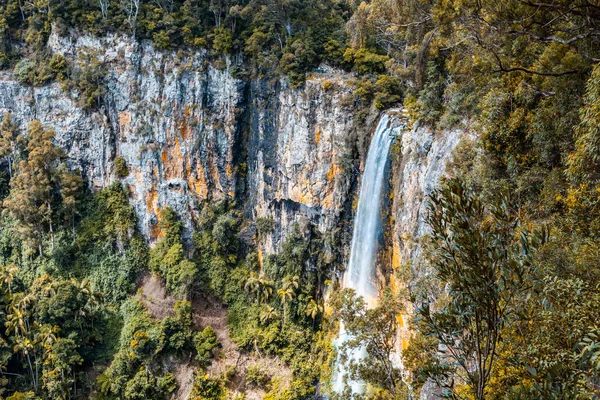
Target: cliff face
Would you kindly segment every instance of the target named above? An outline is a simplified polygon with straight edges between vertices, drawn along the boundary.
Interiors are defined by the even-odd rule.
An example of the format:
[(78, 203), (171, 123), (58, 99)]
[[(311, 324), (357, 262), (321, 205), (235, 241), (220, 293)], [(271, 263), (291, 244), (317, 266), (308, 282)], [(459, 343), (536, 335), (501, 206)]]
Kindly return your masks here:
[(62, 54), (75, 64), (82, 64), (86, 53), (96, 56), (107, 68), (106, 90), (99, 110), (87, 111), (78, 106), (76, 91), (63, 91), (58, 83), (36, 88), (22, 86), (8, 74), (0, 75), (0, 114), (10, 111), (23, 130), (31, 120), (38, 119), (44, 124), (55, 128), (57, 141), (66, 151), (73, 168), (80, 168), (94, 190), (117, 181), (114, 160), (121, 157), (126, 163), (130, 174), (121, 180), (130, 188), (131, 201), (137, 213), (141, 232), (151, 241), (157, 238), (159, 210), (167, 206), (173, 208), (190, 229), (203, 201), (243, 197), (249, 216), (273, 218), (276, 230), (265, 241), (266, 251), (275, 252), (293, 223), (305, 217), (324, 231), (333, 227), (350, 192), (352, 163), (344, 167), (342, 158), (347, 157), (348, 139), (353, 131), (353, 102), (347, 100), (351, 93), (343, 75), (332, 72), (319, 74), (300, 89), (293, 89), (284, 81), (260, 80), (248, 83), (234, 78), (229, 68), (217, 69), (209, 64), (204, 53), (178, 53), (158, 51), (148, 42), (140, 44), (120, 36), (95, 37), (72, 35), (64, 37), (53, 34), (48, 42), (52, 52)]
[(75, 63), (79, 63), (83, 53), (94, 53), (108, 68), (107, 85), (102, 107), (95, 111), (86, 111), (77, 106), (78, 93), (63, 91), (57, 83), (45, 87), (31, 88), (21, 86), (6, 75), (0, 81), (0, 109), (12, 111), (14, 117), (24, 128), (30, 120), (35, 119), (55, 128), (58, 143), (65, 149), (74, 167), (80, 168), (94, 189), (102, 188), (116, 180), (114, 161), (117, 157), (124, 158), (130, 173), (123, 181), (129, 186), (142, 233), (152, 240), (156, 236), (157, 211), (166, 205), (174, 208), (189, 225), (195, 211), (194, 200), (234, 196), (236, 184), (233, 151), (237, 139), (236, 114), (243, 97), (243, 85), (223, 71), (203, 66), (203, 54), (194, 54), (177, 58), (168, 53), (157, 52), (148, 44), (139, 45), (129, 40), (118, 37), (98, 39), (86, 36), (65, 38), (53, 35), (48, 43), (52, 51), (64, 55)]
[(392, 235), (392, 267), (396, 274), (405, 278), (410, 276), (412, 280), (419, 279), (426, 271), (422, 270), (421, 247), (420, 238), (429, 231), (426, 223), (427, 209), (427, 198), (439, 185), (440, 178), (445, 174), (447, 163), (450, 159), (454, 149), (466, 132), (455, 130), (436, 132), (429, 128), (416, 125), (413, 129), (404, 132), (397, 146), (392, 169), (392, 189), (393, 193), (391, 229)]
[[(280, 245), (286, 231), (293, 223), (303, 219), (310, 221), (324, 232), (336, 226), (344, 210), (344, 205), (350, 198), (353, 179), (357, 174), (352, 160), (357, 138), (364, 138), (369, 132), (364, 130), (364, 126), (357, 126), (354, 119), (354, 109), (346, 99), (352, 98), (352, 90), (344, 82), (343, 76), (332, 74), (309, 79), (302, 90), (292, 90), (283, 82), (278, 83), (275, 90), (259, 85), (252, 85), (251, 89), (253, 118), (248, 146), (248, 180), (249, 204), (253, 216), (272, 218), (275, 222), (275, 230), (263, 243), (268, 252), (275, 251)], [(370, 121), (365, 125), (370, 127)]]

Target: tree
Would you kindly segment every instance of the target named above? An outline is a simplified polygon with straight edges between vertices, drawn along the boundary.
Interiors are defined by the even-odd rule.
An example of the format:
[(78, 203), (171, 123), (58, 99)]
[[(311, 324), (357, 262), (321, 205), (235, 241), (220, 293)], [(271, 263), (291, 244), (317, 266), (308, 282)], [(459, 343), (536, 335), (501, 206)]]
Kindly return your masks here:
[(28, 125), (28, 143), (26, 147), (27, 158), (20, 161), (11, 184), (11, 189), (9, 195), (4, 201), (4, 206), (12, 217), (17, 220), (16, 231), (27, 242), (38, 248), (40, 256), (44, 255), (43, 242), (47, 230), (50, 234), (52, 247), (54, 250), (54, 238), (55, 228), (54, 221), (58, 206), (55, 197), (56, 192), (61, 192), (67, 202), (67, 209), (73, 210), (76, 203), (73, 193), (80, 181), (62, 165), (65, 156), (62, 150), (53, 143), (55, 135), (54, 130), (50, 128), (44, 128), (39, 121), (35, 120)]
[(299, 276), (286, 276), (282, 281), (281, 287), (277, 292), (282, 302), (283, 306), (283, 322), (285, 323), (287, 320), (287, 308), (290, 301), (295, 297), (296, 291), (299, 286)]
[[(344, 289), (333, 298), (333, 306), (338, 312), (338, 316), (343, 322), (347, 340), (338, 348), (341, 362), (345, 364), (349, 373), (343, 379), (351, 379), (355, 381), (364, 381), (379, 390), (386, 391), (396, 398), (400, 398), (405, 393), (406, 388), (402, 381), (400, 370), (394, 366), (392, 355), (396, 348), (397, 331), (398, 325), (397, 318), (402, 310), (402, 306), (398, 298), (387, 288), (383, 294), (378, 305), (373, 308), (368, 308), (363, 298), (356, 295), (352, 289)], [(366, 351), (366, 356), (359, 359), (350, 356), (362, 350)]]
[(140, 9), (140, 5), (141, 1), (139, 0), (120, 0), (122, 9), (125, 14), (127, 22), (131, 30), (132, 38), (134, 39), (136, 38), (137, 20)]
[(267, 324), (272, 321), (276, 319), (280, 316), (279, 312), (272, 306), (268, 304), (265, 304), (262, 308), (259, 315), (260, 322), (263, 324)]
[(575, 129), (575, 150), (569, 155), (568, 162), (567, 174), (574, 184), (597, 184), (600, 180), (600, 122), (599, 118), (600, 112), (600, 63), (594, 67), (592, 74), (587, 83), (587, 88), (584, 99), (584, 104), (580, 111), (580, 123)]
[(316, 318), (319, 314), (323, 312), (323, 307), (319, 304), (311, 297), (309, 301), (306, 305), (304, 312), (306, 316), (311, 318), (313, 321), (313, 330), (315, 324)]
[(45, 344), (46, 351), (44, 365), (44, 371), (42, 377), (43, 385), (52, 399), (69, 399), (74, 393), (74, 386), (76, 382), (75, 368), (83, 363), (83, 359), (77, 351), (78, 345), (73, 339), (59, 338), (49, 344)]
[(442, 368), (434, 377), (449, 393), (455, 393), (452, 381), (455, 375), (466, 382), (473, 397), (480, 400), (486, 398), (488, 384), (498, 355), (497, 350), (502, 329), (510, 321), (512, 313), (528, 285), (526, 278), (533, 268), (532, 258), (533, 252), (538, 246), (546, 241), (546, 232), (542, 230), (533, 235), (523, 228), (513, 205), (506, 196), (499, 196), (487, 205), (459, 179), (452, 179), (431, 196), (427, 222), (432, 227), (429, 261), (442, 288), (447, 288), (449, 299), (441, 304), (433, 304), (425, 297), (418, 312), (420, 320), (419, 329), (427, 336), (434, 338), (440, 345)]
[(244, 286), (247, 291), (252, 294), (256, 295), (256, 300), (259, 304), (268, 302), (269, 298), (273, 294), (274, 282), (268, 278), (264, 272), (258, 274), (254, 273), (249, 277)]
[(149, 267), (155, 272), (161, 275), (166, 280), (167, 288), (171, 291), (178, 293), (184, 296), (189, 295), (194, 284), (194, 278), (197, 273), (197, 269), (196, 264), (186, 258), (185, 251), (181, 237), (183, 226), (175, 212), (171, 208), (166, 208), (161, 211), (161, 217), (160, 228), (165, 236), (151, 252)]
[(58, 171), (61, 184), (60, 193), (62, 201), (62, 211), (64, 216), (65, 222), (70, 222), (73, 237), (75, 237), (75, 219), (77, 215), (77, 207), (79, 203), (79, 196), (81, 195), (80, 191), (83, 184), (83, 180), (79, 174), (75, 174), (68, 171), (67, 167), (63, 164)]
[(12, 180), (13, 172), (13, 165), (17, 159), (20, 151), (20, 133), (17, 125), (13, 122), (11, 113), (5, 113), (0, 126), (0, 154), (6, 161), (8, 166), (10, 179)]

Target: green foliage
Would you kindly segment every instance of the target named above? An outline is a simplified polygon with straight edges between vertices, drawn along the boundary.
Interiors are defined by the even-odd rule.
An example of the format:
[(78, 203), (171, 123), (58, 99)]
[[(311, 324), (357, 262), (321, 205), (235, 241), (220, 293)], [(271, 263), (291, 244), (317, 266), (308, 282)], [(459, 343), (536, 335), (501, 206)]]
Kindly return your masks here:
[(127, 194), (118, 182), (96, 194), (90, 201), (91, 205), (88, 214), (83, 216), (72, 253), (66, 255), (75, 259), (75, 269), (83, 276), (88, 276), (97, 288), (102, 291), (107, 299), (113, 302), (119, 302), (123, 300), (133, 291), (136, 277), (147, 265), (148, 251), (146, 244), (139, 234), (135, 232), (136, 218), (134, 211), (128, 201)]
[(23, 59), (18, 63), (15, 66), (13, 70), (13, 75), (18, 82), (24, 84), (30, 84), (33, 82), (35, 74), (35, 65), (31, 61), (27, 59)]
[[(297, 227), (284, 243), (281, 254), (271, 256), (265, 260), (262, 269), (256, 254), (252, 253), (244, 260), (239, 259), (239, 243), (237, 237), (240, 221), (239, 213), (231, 209), (232, 203), (224, 202), (204, 207), (201, 216), (200, 232), (195, 236), (195, 248), (199, 267), (212, 292), (222, 298), (228, 308), (228, 323), (232, 339), (243, 349), (280, 357), (292, 370), (295, 382), (292, 388), (273, 387), (273, 394), (276, 398), (301, 399), (314, 393), (314, 382), (319, 376), (321, 368), (314, 368), (320, 350), (317, 345), (318, 329), (323, 319), (322, 308), (319, 304), (322, 300), (321, 286), (317, 283), (324, 280), (328, 264), (322, 258), (323, 241), (312, 226)], [(273, 224), (270, 220), (263, 224), (268, 228)]]
[[(395, 352), (398, 326), (397, 317), (402, 311), (402, 307), (397, 297), (389, 290), (384, 293), (376, 307), (368, 309), (363, 297), (357, 297), (352, 289), (344, 289), (336, 295), (332, 302), (333, 306), (339, 312), (339, 316), (349, 337), (339, 348), (340, 362), (346, 365), (348, 373), (344, 376), (344, 380), (364, 381), (380, 392), (386, 393), (393, 398), (397, 398), (406, 393), (407, 388), (402, 380), (401, 372), (394, 364), (392, 360), (392, 353)], [(359, 360), (353, 359), (352, 354), (364, 348), (367, 356)], [(336, 395), (345, 398), (353, 395), (348, 386), (343, 393)]]
[(98, 386), (103, 395), (109, 398), (138, 399), (168, 399), (177, 387), (172, 373), (164, 369), (164, 358), (169, 358), (175, 355), (181, 355), (191, 341), (191, 306), (189, 302), (182, 301), (175, 304), (173, 315), (167, 317), (161, 321), (157, 321), (150, 316), (139, 299), (130, 298), (121, 306), (121, 313), (124, 319), (124, 324), (121, 332), (119, 348), (110, 365), (98, 379)]
[(600, 163), (600, 132), (598, 128), (598, 100), (600, 96), (600, 66), (596, 65), (593, 70), (591, 77), (587, 82), (587, 86), (583, 106), (580, 110), (580, 122), (575, 131), (576, 140), (575, 145), (576, 150), (569, 155), (567, 174), (575, 183), (595, 183), (599, 181)]
[(212, 378), (208, 375), (201, 372), (196, 375), (196, 376), (190, 397), (190, 399), (195, 400), (220, 400), (224, 398), (225, 391), (222, 380)]
[(119, 178), (124, 178), (128, 176), (129, 175), (129, 171), (125, 160), (121, 157), (117, 157), (114, 162), (115, 170), (116, 173)]
[(508, 197), (498, 197), (491, 199), (487, 205), (459, 180), (452, 180), (431, 197), (430, 212), (428, 222), (432, 228), (430, 260), (441, 286), (448, 288), (449, 301), (433, 306), (425, 300), (419, 312), (421, 321), (419, 327), (425, 335), (433, 338), (450, 353), (447, 361), (442, 361), (433, 374), (451, 393), (457, 389), (447, 384), (455, 373), (463, 374), (472, 396), (478, 399), (488, 398), (489, 382), (494, 366), (495, 357), (503, 327), (509, 324), (519, 298), (526, 288), (525, 275), (532, 273), (532, 259), (534, 250), (547, 240), (545, 232), (540, 232), (534, 236), (521, 228), (519, 219)]
[(259, 365), (251, 365), (247, 367), (245, 375), (246, 381), (252, 386), (260, 388), (265, 388), (270, 381), (270, 377), (264, 372), (263, 368)]
[(33, 248), (37, 248), (41, 257), (44, 255), (43, 241), (46, 235), (50, 235), (54, 247), (54, 232), (60, 209), (55, 195), (58, 190), (63, 196), (63, 207), (67, 199), (74, 205), (76, 201), (73, 195), (78, 189), (81, 181), (65, 168), (63, 163), (65, 156), (62, 150), (53, 143), (55, 132), (50, 128), (44, 128), (39, 121), (33, 120), (28, 127), (28, 143), (24, 150), (27, 155), (18, 163), (12, 180), (10, 193), (4, 201), (4, 206), (17, 223), (14, 229), (23, 240)]
[(79, 93), (78, 100), (79, 106), (87, 110), (98, 108), (102, 103), (102, 97), (105, 93), (104, 80), (107, 70), (105, 66), (100, 60), (97, 51), (90, 50), (80, 52), (79, 57), (80, 63), (72, 68), (70, 78), (66, 83), (67, 88), (71, 88), (76, 89)]
[(166, 208), (161, 211), (159, 228), (164, 233), (164, 237), (150, 252), (149, 268), (154, 272), (165, 278), (167, 287), (171, 291), (175, 292), (182, 295), (189, 295), (193, 287), (197, 270), (196, 264), (186, 258), (184, 247), (181, 236), (183, 227), (176, 214), (171, 208)]
[(344, 54), (344, 61), (354, 65), (354, 69), (360, 74), (373, 74), (385, 72), (385, 63), (389, 60), (389, 56), (378, 54), (365, 48), (361, 48), (354, 50), (351, 48), (347, 48)]
[(260, 217), (255, 220), (257, 232), (259, 236), (263, 237), (273, 232), (274, 228), (274, 222), (272, 218), (262, 217)]
[(75, 388), (81, 387), (83, 378), (79, 372), (96, 360), (96, 348), (105, 332), (103, 327), (107, 314), (100, 294), (93, 291), (89, 281), (53, 279), (47, 275), (43, 275), (37, 279), (28, 287), (23, 286), (20, 270), (12, 265), (0, 269), (2, 275), (0, 291), (3, 299), (1, 321), (6, 328), (0, 335), (0, 345), (1, 351), (0, 368), (5, 369), (10, 362), (12, 373), (4, 383), (14, 391), (13, 398), (32, 398), (29, 394), (17, 392), (32, 390), (45, 397), (52, 398), (65, 398), (71, 395), (80, 395)]
[(227, 304), (235, 297), (239, 296), (241, 285), (232, 279), (241, 279), (233, 276), (233, 271), (238, 261), (239, 241), (237, 237), (240, 222), (240, 214), (232, 209), (233, 203), (223, 201), (213, 206), (204, 206), (200, 221), (200, 231), (194, 237), (197, 261), (201, 275), (207, 282), (211, 292), (223, 298)]
[(202, 363), (205, 363), (209, 360), (214, 357), (214, 349), (222, 347), (218, 340), (215, 331), (208, 325), (203, 331), (195, 334), (193, 339), (195, 348), (197, 353), (196, 359)]
[(68, 70), (68, 63), (65, 57), (60, 54), (56, 53), (52, 55), (49, 61), (49, 66), (52, 72), (58, 81), (62, 81), (67, 78)]
[[(208, 48), (214, 60), (230, 55), (243, 55), (248, 62), (240, 66), (255, 75), (278, 71), (288, 75), (294, 84), (302, 84), (306, 73), (326, 59), (339, 63), (344, 42), (343, 25), (350, 7), (335, 1), (311, 0), (307, 2), (276, 0), (264, 0), (248, 2), (238, 0), (224, 1), (187, 0), (173, 1), (104, 0), (95, 2), (62, 2), (22, 3), (17, 0), (7, 0), (0, 10), (0, 52), (2, 65), (10, 64), (19, 52), (35, 58), (34, 66), (23, 64), (18, 69), (25, 83), (40, 85), (56, 78), (63, 80), (62, 68), (56, 69), (59, 63), (42, 62), (51, 27), (65, 34), (72, 28), (100, 36), (109, 32), (117, 32), (141, 40), (150, 38), (158, 49), (173, 49), (184, 46)], [(82, 93), (81, 104), (88, 109), (101, 105), (101, 68), (86, 68), (94, 65), (87, 60), (82, 66), (74, 68), (66, 83)], [(26, 52), (18, 41), (26, 37)], [(329, 50), (325, 52), (325, 42)]]

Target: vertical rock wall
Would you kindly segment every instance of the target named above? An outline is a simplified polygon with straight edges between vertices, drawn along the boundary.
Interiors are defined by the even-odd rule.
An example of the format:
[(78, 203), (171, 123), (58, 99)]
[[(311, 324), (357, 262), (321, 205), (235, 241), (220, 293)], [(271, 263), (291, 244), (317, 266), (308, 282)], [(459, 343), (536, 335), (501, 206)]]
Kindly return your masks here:
[[(275, 252), (294, 223), (306, 218), (324, 231), (332, 228), (338, 220), (343, 203), (348, 199), (353, 178), (357, 175), (353, 160), (355, 150), (351, 138), (355, 137), (353, 92), (346, 82), (348, 76), (331, 71), (315, 75), (300, 89), (291, 88), (285, 80), (244, 82), (233, 77), (229, 68), (217, 69), (210, 65), (204, 52), (181, 52), (159, 51), (148, 42), (137, 43), (125, 37), (111, 35), (100, 38), (73, 33), (68, 36), (51, 35), (48, 45), (52, 52), (64, 55), (72, 64), (84, 67), (85, 54), (93, 55), (107, 67), (106, 88), (100, 109), (86, 110), (81, 107), (77, 90), (65, 91), (58, 82), (42, 87), (25, 87), (14, 80), (9, 72), (0, 75), (0, 115), (10, 111), (23, 130), (32, 119), (39, 119), (43, 124), (54, 127), (57, 141), (67, 152), (72, 167), (81, 170), (95, 191), (119, 179), (129, 187), (131, 201), (136, 211), (141, 232), (152, 242), (158, 237), (159, 210), (167, 206), (173, 208), (183, 220), (187, 228), (191, 228), (203, 201), (235, 198), (246, 203), (248, 216), (273, 218), (276, 228), (263, 245), (268, 252)], [(122, 157), (130, 174), (122, 178), (116, 176), (114, 161)]]

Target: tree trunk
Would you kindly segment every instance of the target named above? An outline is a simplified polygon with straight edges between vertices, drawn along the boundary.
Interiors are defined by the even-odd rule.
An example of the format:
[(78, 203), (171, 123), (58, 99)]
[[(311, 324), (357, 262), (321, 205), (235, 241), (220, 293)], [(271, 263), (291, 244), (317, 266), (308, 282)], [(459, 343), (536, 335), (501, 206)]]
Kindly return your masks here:
[(427, 57), (427, 53), (431, 42), (437, 31), (436, 28), (425, 35), (419, 49), (415, 63), (415, 84), (417, 89), (422, 89), (424, 81), (425, 69), (425, 64)]

